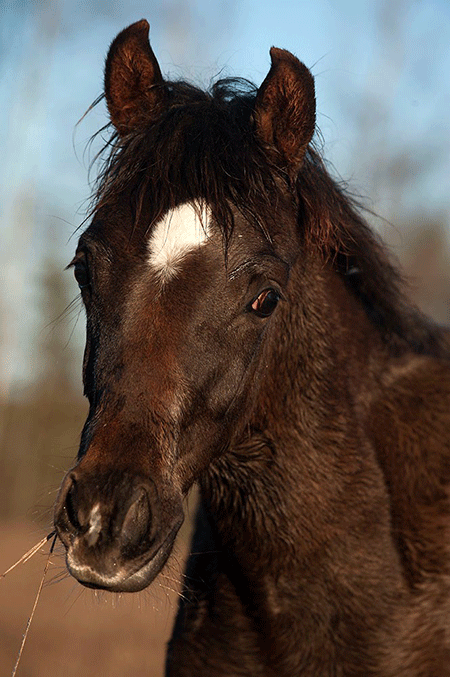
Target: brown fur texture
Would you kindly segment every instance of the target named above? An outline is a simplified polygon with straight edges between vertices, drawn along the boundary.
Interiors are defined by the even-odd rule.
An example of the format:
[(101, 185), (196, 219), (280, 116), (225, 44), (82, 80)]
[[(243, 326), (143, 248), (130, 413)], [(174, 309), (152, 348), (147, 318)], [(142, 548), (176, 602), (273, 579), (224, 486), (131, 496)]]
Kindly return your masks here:
[[(399, 273), (353, 202), (334, 181), (311, 144), (315, 117), (314, 82), (306, 67), (287, 51), (271, 49), (272, 67), (260, 90), (240, 81), (220, 81), (207, 93), (186, 83), (164, 81), (147, 40), (148, 24), (144, 20), (123, 31), (112, 44), (105, 68), (105, 95), (115, 129), (95, 197), (92, 223), (80, 239), (74, 265), (88, 315), (83, 384), (91, 405), (76, 465), (65, 480), (56, 505), (55, 525), (68, 553), (68, 569), (86, 586), (136, 591), (149, 584), (163, 567), (182, 519), (182, 499), (195, 481), (199, 484), (201, 498), (182, 599), (167, 659), (167, 677), (444, 677), (450, 673), (449, 502), (450, 345), (447, 333), (421, 316), (405, 299)], [(208, 242), (185, 256), (174, 279), (163, 286), (148, 266), (148, 240), (156, 223), (172, 208), (185, 202), (208, 203), (212, 212)]]

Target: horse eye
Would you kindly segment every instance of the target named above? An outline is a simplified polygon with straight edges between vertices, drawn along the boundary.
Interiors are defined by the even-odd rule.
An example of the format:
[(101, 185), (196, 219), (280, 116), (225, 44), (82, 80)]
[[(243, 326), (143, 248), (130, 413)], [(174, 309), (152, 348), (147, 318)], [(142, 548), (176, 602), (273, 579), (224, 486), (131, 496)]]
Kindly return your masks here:
[(271, 315), (275, 309), (280, 298), (279, 294), (273, 289), (267, 289), (262, 292), (259, 295), (251, 304), (250, 310), (258, 316), (263, 318)]
[(90, 283), (88, 271), (85, 262), (82, 260), (77, 260), (74, 265), (74, 275), (80, 289), (87, 287)]

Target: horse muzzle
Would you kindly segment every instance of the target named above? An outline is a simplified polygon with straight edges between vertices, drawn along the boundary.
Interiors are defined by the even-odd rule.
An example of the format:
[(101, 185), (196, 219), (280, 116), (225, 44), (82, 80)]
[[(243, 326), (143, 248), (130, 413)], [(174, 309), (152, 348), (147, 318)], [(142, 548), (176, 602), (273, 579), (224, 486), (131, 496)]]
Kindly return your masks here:
[(68, 473), (62, 485), (55, 509), (55, 528), (60, 539), (66, 548), (66, 561), (68, 570), (79, 582), (88, 587), (118, 592), (135, 592), (147, 587), (161, 570), (171, 553), (175, 538), (184, 518), (181, 499), (176, 499), (161, 501), (155, 484), (151, 479), (126, 473), (109, 473), (86, 475), (75, 469)]

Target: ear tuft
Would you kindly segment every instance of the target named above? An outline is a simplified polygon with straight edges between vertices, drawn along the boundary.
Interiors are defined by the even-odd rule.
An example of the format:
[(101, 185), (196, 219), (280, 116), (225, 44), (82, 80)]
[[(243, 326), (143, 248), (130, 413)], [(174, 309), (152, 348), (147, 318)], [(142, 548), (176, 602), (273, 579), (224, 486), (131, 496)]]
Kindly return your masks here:
[(315, 128), (315, 96), (314, 79), (307, 67), (288, 51), (272, 47), (270, 51), (271, 61), (271, 69), (258, 91), (255, 104), (255, 118), (257, 135), (268, 149), (277, 151), (275, 161), (293, 174), (297, 172), (301, 164), (308, 145), (312, 138)]
[(105, 64), (105, 96), (112, 123), (122, 137), (145, 123), (149, 123), (156, 118), (165, 99), (165, 92), (164, 83), (158, 62), (150, 46), (148, 38), (149, 28), (148, 22), (144, 19), (123, 30), (115, 39), (111, 45)]

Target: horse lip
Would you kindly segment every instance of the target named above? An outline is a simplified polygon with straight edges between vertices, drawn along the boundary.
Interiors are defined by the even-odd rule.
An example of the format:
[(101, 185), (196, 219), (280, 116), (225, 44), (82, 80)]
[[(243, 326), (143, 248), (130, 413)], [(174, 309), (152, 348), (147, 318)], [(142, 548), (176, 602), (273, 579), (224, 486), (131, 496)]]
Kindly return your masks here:
[(137, 568), (127, 573), (123, 567), (113, 576), (105, 576), (93, 569), (88, 565), (79, 564), (71, 557), (70, 550), (67, 551), (66, 558), (67, 567), (72, 576), (86, 587), (105, 590), (112, 592), (138, 592), (147, 587), (156, 577), (163, 567), (171, 553), (176, 536), (183, 520), (179, 520), (160, 545), (150, 553), (150, 557), (142, 564), (140, 560)]

